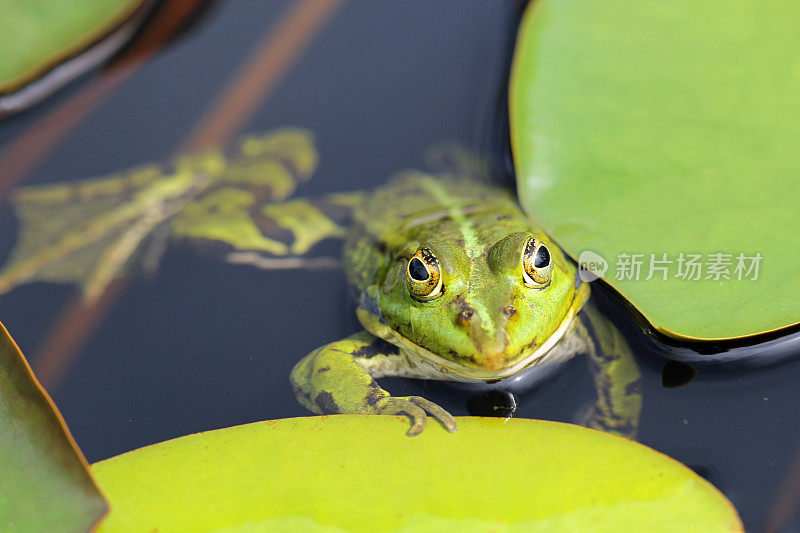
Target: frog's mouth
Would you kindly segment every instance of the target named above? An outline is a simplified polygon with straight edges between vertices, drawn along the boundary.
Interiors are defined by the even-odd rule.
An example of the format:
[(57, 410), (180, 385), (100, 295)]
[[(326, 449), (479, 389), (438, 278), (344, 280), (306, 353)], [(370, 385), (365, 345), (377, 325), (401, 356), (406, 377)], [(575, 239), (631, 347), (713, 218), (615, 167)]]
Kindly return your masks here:
[[(421, 377), (432, 379), (448, 379), (453, 381), (482, 382), (499, 380), (516, 374), (531, 366), (539, 364), (550, 358), (558, 350), (552, 350), (555, 346), (570, 330), (574, 322), (575, 318), (585, 299), (586, 295), (577, 293), (568, 311), (558, 328), (543, 344), (536, 348), (524, 352), (512, 366), (495, 370), (487, 370), (468, 367), (445, 358), (429, 350), (414, 343), (389, 327), (382, 328), (379, 336), (400, 348), (402, 352), (408, 356), (410, 362), (419, 370)], [(381, 316), (382, 325), (386, 325)]]
[(497, 381), (514, 375), (530, 367), (550, 359), (559, 350), (552, 350), (571, 329), (578, 313), (589, 296), (588, 284), (583, 284), (578, 286), (568, 311), (556, 331), (540, 346), (523, 352), (516, 363), (509, 367), (492, 370), (468, 367), (445, 358), (425, 348), (414, 343), (397, 332), (388, 325), (374, 301), (362, 294), (360, 306), (371, 319), (366, 320), (359, 314), (362, 323), (368, 331), (399, 348), (419, 371), (419, 377), (431, 379), (445, 379), (454, 381), (475, 382)]
[(557, 330), (539, 347), (523, 353), (519, 360), (511, 366), (496, 370), (486, 370), (468, 367), (444, 358), (416, 344), (392, 330), (392, 338), (385, 339), (400, 348), (424, 376), (434, 379), (448, 379), (456, 381), (482, 382), (499, 380), (517, 374), (527, 367), (541, 363), (554, 353), (552, 349), (565, 335), (574, 323), (575, 311), (571, 309)]

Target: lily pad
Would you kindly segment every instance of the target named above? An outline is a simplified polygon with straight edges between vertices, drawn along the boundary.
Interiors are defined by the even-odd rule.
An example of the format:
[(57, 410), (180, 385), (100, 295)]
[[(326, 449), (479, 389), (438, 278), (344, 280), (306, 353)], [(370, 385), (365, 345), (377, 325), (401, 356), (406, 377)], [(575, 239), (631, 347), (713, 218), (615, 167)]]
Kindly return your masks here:
[(60, 416), (46, 394), (36, 380), (18, 348), (4, 327), (0, 324), (0, 469), (0, 530), (20, 532), (57, 531), (86, 531), (105, 514), (107, 507), (91, 477), (84, 459), (77, 449)]
[(3, 107), (13, 110), (41, 97), (40, 93), (48, 92), (108, 57), (121, 47), (136, 29), (136, 23), (123, 28), (122, 24), (136, 12), (138, 22), (144, 13), (139, 9), (145, 0), (101, 0), (83, 1), (61, 0), (0, 0), (0, 55), (0, 93), (12, 92), (33, 81), (63, 62), (90, 47), (118, 30), (122, 30), (115, 37), (103, 42), (80, 62), (53, 74), (47, 88), (41, 86), (34, 94), (20, 95), (19, 102), (5, 102)]
[[(800, 3), (790, 0), (747, 2), (731, 0), (675, 0), (668, 2), (630, 2), (626, 0), (536, 0), (527, 10), (519, 33), (510, 91), (512, 140), (522, 204), (573, 258), (589, 257), (599, 274), (606, 268), (604, 279), (645, 316), (657, 331), (681, 339), (719, 340), (750, 336), (796, 325), (800, 320), (800, 254), (791, 237), (800, 232), (797, 204), (800, 192), (800, 38), (796, 22), (800, 17)], [(686, 267), (691, 255), (702, 266), (698, 276)]]
[(742, 531), (742, 526), (734, 508), (715, 488), (681, 464), (642, 445), (612, 435), (567, 424), (534, 420), (458, 418), (459, 432), (451, 434), (432, 422), (419, 437), (406, 437), (407, 421), (404, 417), (339, 415), (268, 421), (187, 436), (136, 450), (95, 464), (92, 468), (113, 509), (99, 528), (101, 532), (249, 530), (301, 531), (612, 531)]

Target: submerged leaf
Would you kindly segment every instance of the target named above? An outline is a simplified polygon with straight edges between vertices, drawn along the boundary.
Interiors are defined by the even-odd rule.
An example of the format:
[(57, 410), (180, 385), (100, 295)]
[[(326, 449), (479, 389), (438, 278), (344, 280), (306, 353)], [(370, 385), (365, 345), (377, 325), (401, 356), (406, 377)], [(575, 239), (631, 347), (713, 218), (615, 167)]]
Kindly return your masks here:
[(106, 503), (91, 478), (84, 459), (75, 445), (60, 416), (46, 394), (36, 380), (18, 348), (4, 327), (0, 323), (0, 530), (20, 532), (59, 531), (87, 531), (107, 510)]
[[(521, 203), (575, 260), (588, 251), (597, 271), (607, 267), (604, 278), (638, 309), (657, 330), (680, 339), (725, 339), (753, 335), (797, 324), (800, 320), (800, 255), (791, 237), (800, 232), (797, 202), (800, 197), (800, 66), (797, 25), (800, 4), (794, 0), (737, 1), (729, 0), (675, 0), (668, 2), (630, 2), (626, 0), (536, 0), (528, 8), (519, 33), (510, 90), (511, 131)], [(694, 255), (702, 271), (688, 265)]]
[(18, 285), (37, 280), (80, 284), (87, 302), (96, 300), (112, 280), (145, 264), (150, 270), (156, 266), (166, 237), (188, 239), (197, 242), (220, 242), (229, 248), (265, 251), (280, 255), (288, 253), (289, 247), (261, 228), (261, 219), (268, 219), (261, 207), (265, 203), (284, 199), (294, 192), (297, 184), (308, 180), (315, 170), (318, 158), (311, 134), (305, 130), (285, 128), (262, 135), (245, 138), (231, 154), (213, 151), (180, 155), (172, 165), (144, 165), (112, 176), (80, 181), (22, 188), (13, 193), (12, 202), (20, 223), (18, 243), (0, 274), (0, 294)]
[(406, 420), (402, 417), (341, 415), (268, 421), (187, 436), (130, 452), (93, 465), (93, 470), (114, 508), (99, 530), (103, 532), (166, 531), (210, 531), (237, 528), (250, 531), (622, 531), (743, 531), (734, 508), (715, 488), (681, 464), (630, 440), (572, 425), (538, 420), (459, 418), (459, 432), (452, 434), (433, 423), (419, 437), (405, 437)]

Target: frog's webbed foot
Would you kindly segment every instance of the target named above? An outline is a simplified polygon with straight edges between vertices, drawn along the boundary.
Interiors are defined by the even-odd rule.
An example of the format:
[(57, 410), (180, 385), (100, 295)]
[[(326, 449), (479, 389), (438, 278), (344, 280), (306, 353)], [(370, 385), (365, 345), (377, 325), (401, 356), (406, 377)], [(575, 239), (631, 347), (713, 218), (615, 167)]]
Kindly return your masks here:
[(578, 415), (576, 422), (584, 426), (620, 435), (635, 440), (637, 436), (642, 404), (642, 398), (640, 392), (640, 374), (629, 347), (620, 333), (613, 324), (590, 305), (582, 317), (582, 322), (577, 325), (580, 334), (587, 342), (590, 367), (593, 375), (597, 397), (594, 403), (585, 407)]
[(363, 332), (324, 346), (310, 353), (297, 364), (291, 373), (291, 382), (296, 395), (301, 404), (315, 412), (325, 414), (348, 413), (361, 414), (405, 415), (411, 419), (411, 426), (407, 434), (412, 437), (423, 431), (429, 415), (439, 420), (448, 431), (455, 432), (458, 426), (451, 414), (437, 404), (418, 396), (394, 397), (380, 387), (373, 377), (392, 375), (413, 375), (406, 359), (398, 352), (397, 348), (367, 333)]
[(399, 415), (405, 415), (409, 417), (411, 421), (411, 426), (406, 434), (409, 436), (415, 436), (421, 433), (425, 426), (428, 414), (434, 417), (444, 426), (446, 430), (452, 433), (457, 431), (457, 425), (452, 415), (440, 406), (422, 397), (416, 396), (398, 397), (386, 396), (380, 400), (376, 405), (376, 412), (380, 414)]

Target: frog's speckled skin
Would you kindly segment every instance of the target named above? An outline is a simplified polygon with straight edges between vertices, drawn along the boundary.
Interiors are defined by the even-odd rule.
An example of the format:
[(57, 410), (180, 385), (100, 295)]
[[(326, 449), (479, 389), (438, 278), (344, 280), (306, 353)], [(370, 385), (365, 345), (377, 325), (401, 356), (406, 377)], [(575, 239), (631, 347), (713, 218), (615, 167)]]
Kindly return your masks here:
[[(423, 430), (427, 412), (440, 420), (450, 432), (456, 430), (455, 421), (444, 409), (420, 397), (392, 397), (373, 380), (388, 375), (466, 381), (493, 381), (517, 374), (546, 360), (563, 359), (583, 350), (589, 353), (594, 367), (599, 399), (584, 423), (630, 436), (635, 433), (641, 399), (632, 389), (639, 376), (625, 343), (614, 328), (594, 312), (585, 321), (576, 319), (589, 294), (589, 286), (577, 279), (575, 267), (561, 252), (521, 211), (507, 191), (466, 180), (408, 172), (378, 189), (355, 209), (344, 252), (344, 268), (359, 300), (358, 317), (366, 331), (317, 349), (298, 362), (291, 375), (292, 385), (301, 403), (313, 411), (323, 413), (407, 414), (412, 420), (411, 436)], [(406, 281), (406, 264), (421, 245), (433, 252), (438, 260), (443, 284), (441, 297), (421, 302), (411, 295)], [(544, 288), (529, 288), (523, 280), (521, 256), (524, 244), (530, 234), (548, 246), (554, 266), (550, 283)], [(603, 350), (596, 350), (590, 330), (601, 340)]]

